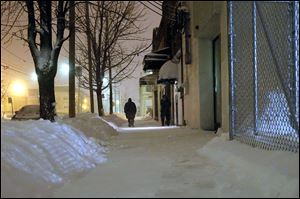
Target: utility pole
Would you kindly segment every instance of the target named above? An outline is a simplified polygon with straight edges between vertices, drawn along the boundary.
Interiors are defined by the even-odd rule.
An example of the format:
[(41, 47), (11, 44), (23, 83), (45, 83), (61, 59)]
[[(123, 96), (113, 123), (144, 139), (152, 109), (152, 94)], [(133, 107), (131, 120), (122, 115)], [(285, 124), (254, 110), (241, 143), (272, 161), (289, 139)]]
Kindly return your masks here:
[(94, 113), (94, 102), (93, 93), (92, 76), (92, 71), (91, 54), (91, 46), (90, 31), (90, 27), (89, 12), (88, 1), (85, 2), (86, 10), (86, 20), (87, 30), (86, 35), (87, 33), (88, 50), (88, 59), (89, 77), (89, 83), (90, 101), (90, 109), (91, 113)]
[(70, 118), (75, 117), (75, 8), (74, 1), (70, 1), (70, 13), (69, 29), (70, 33), (69, 46), (69, 116)]
[(112, 78), (111, 63), (111, 59), (110, 55), (108, 55), (109, 67), (109, 85), (110, 99), (109, 97), (110, 105), (110, 114), (113, 114), (113, 91), (112, 82)]

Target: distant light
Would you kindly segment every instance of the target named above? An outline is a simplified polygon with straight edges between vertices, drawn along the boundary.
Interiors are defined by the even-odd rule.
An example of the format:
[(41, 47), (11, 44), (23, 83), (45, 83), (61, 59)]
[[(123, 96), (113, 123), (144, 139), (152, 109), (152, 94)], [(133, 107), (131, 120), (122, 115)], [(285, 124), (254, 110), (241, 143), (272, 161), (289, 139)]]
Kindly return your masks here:
[(87, 110), (87, 105), (85, 104), (82, 105), (83, 110)]
[(108, 80), (105, 76), (102, 80), (103, 80), (103, 84), (104, 86), (108, 84)]
[(31, 78), (33, 81), (37, 81), (37, 76), (35, 72), (34, 71), (31, 75)]
[(64, 63), (62, 64), (61, 65), (61, 69), (60, 70), (63, 75), (68, 76), (69, 74), (69, 65), (65, 63)]
[(119, 105), (120, 103), (120, 101), (118, 100), (116, 100), (116, 105)]
[(159, 130), (168, 129), (172, 129), (181, 128), (177, 126), (157, 126), (155, 127), (137, 127), (131, 128), (133, 127), (129, 128), (131, 127), (121, 127), (120, 126), (119, 131), (126, 132), (128, 131), (126, 130), (131, 130), (128, 133), (135, 131), (148, 130)]
[(86, 104), (88, 102), (87, 98), (84, 98), (83, 102)]
[(25, 87), (23, 83), (19, 82), (15, 82), (14, 84), (13, 82), (12, 89), (13, 95), (17, 96), (21, 96), (25, 95)]

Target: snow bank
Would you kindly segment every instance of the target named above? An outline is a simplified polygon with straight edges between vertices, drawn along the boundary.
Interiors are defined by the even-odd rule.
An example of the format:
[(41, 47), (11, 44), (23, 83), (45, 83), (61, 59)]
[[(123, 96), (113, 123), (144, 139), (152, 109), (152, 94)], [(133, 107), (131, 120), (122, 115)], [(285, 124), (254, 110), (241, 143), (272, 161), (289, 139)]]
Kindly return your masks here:
[(1, 196), (8, 197), (36, 197), (47, 196), (53, 187), (61, 185), (73, 177), (77, 176), (101, 163), (106, 162), (106, 149), (97, 143), (92, 139), (86, 137), (83, 133), (68, 125), (41, 120), (33, 121), (9, 121), (1, 120)]
[[(111, 114), (113, 115), (108, 115), (103, 117), (103, 118), (107, 124), (108, 121), (108, 124), (116, 129), (115, 125), (119, 127), (124, 125), (124, 124), (128, 125), (128, 122), (125, 115), (121, 114)], [(136, 121), (136, 118), (135, 119)]]
[(217, 188), (216, 190), (219, 196), (226, 197), (299, 197), (299, 153), (296, 153), (284, 151), (270, 151), (262, 150), (258, 148), (254, 148), (234, 140), (230, 141), (228, 139), (228, 133), (221, 134), (218, 134), (219, 136), (213, 139), (202, 148), (197, 151), (199, 154), (207, 156), (221, 165), (220, 170), (215, 175), (217, 183)]
[(105, 122), (97, 114), (89, 113), (79, 113), (81, 114), (77, 114), (75, 118), (63, 118), (59, 119), (58, 117), (57, 122), (60, 123), (66, 123), (70, 125), (83, 132), (86, 136), (91, 137), (98, 140), (103, 142), (108, 140), (113, 136), (118, 135), (117, 131)]
[[(263, 110), (261, 114), (262, 114), (258, 122), (258, 131), (265, 133), (266, 135), (271, 134), (269, 133), (274, 134), (274, 131), (279, 133), (275, 136), (280, 136), (289, 138), (290, 137), (297, 137), (299, 144), (299, 137), (297, 131), (292, 127), (291, 122), (289, 116), (289, 112), (288, 103), (285, 96), (282, 92), (278, 91), (270, 91), (267, 95), (267, 102), (266, 100), (267, 105)], [(299, 115), (294, 118), (299, 122)]]

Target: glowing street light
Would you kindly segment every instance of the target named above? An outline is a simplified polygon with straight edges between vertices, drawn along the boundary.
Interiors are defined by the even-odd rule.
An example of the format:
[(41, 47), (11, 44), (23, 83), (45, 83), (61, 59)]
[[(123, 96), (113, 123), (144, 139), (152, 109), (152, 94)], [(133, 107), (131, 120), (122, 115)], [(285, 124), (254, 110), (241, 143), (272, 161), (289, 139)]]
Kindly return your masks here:
[(25, 89), (26, 89), (23, 83), (16, 81), (18, 82), (14, 82), (12, 85), (12, 94), (16, 96), (24, 96), (25, 94)]
[(105, 77), (101, 80), (103, 80), (103, 85), (107, 85), (109, 81), (108, 78)]
[(33, 81), (37, 81), (37, 76), (35, 72), (34, 71), (31, 75), (31, 78)]
[(87, 110), (87, 108), (88, 108), (86, 104), (83, 104), (82, 106), (83, 110)]
[(62, 74), (67, 76), (68, 74), (69, 76), (69, 65), (65, 63), (64, 62), (61, 66), (61, 69), (60, 70)]
[(86, 98), (84, 98), (83, 102), (86, 104), (88, 101), (88, 99)]

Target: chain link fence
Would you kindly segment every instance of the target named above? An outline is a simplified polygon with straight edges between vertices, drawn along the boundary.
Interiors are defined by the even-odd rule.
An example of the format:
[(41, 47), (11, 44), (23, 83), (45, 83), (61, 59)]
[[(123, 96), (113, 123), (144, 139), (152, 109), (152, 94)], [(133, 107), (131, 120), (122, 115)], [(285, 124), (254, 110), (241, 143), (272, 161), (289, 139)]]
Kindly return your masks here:
[(229, 30), (229, 48), (230, 78), (230, 138), (239, 140), (250, 145), (263, 148), (269, 150), (286, 150), (296, 152), (299, 150), (299, 2), (290, 1), (273, 2), (254, 1), (248, 2), (243, 1), (237, 2), (228, 2)]

